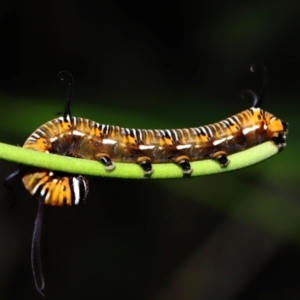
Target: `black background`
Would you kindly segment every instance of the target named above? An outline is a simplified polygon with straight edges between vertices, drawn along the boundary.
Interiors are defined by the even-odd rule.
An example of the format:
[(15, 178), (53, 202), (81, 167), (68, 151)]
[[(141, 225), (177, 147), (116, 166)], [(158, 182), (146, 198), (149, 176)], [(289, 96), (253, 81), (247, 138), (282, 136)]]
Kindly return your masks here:
[[(88, 202), (85, 206), (70, 209), (46, 207), (43, 226), (42, 251), (47, 299), (149, 299), (153, 300), (196, 299), (300, 299), (300, 240), (299, 157), (299, 66), (300, 6), (298, 1), (171, 1), (53, 1), (1, 1), (0, 6), (0, 102), (1, 142), (21, 145), (33, 130), (63, 111), (68, 85), (58, 80), (57, 73), (62, 70), (71, 71), (75, 80), (75, 93), (72, 107), (74, 115), (94, 120), (101, 123), (140, 128), (169, 128), (188, 127), (215, 122), (250, 107), (252, 99), (240, 99), (240, 92), (246, 89), (260, 90), (262, 83), (261, 73), (249, 73), (251, 63), (260, 62), (268, 68), (270, 80), (263, 108), (290, 123), (288, 146), (281, 154), (256, 166), (231, 173), (186, 180), (148, 181), (91, 178)], [(0, 208), (0, 299), (41, 299), (34, 286), (30, 266), (30, 242), (37, 205), (17, 179), (13, 183), (17, 201), (11, 208), (12, 194), (2, 186)], [(0, 161), (2, 179), (18, 167), (8, 162)]]

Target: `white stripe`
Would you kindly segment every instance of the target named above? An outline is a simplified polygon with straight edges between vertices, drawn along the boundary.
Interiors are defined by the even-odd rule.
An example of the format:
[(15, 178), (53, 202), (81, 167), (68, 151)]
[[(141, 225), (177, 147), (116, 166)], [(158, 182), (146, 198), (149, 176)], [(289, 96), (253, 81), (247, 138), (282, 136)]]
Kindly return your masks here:
[(80, 200), (80, 196), (79, 181), (77, 178), (73, 177), (72, 179), (73, 185), (73, 190), (75, 198), (74, 200), (74, 204), (77, 205), (79, 204)]
[(218, 145), (222, 143), (227, 139), (225, 138), (221, 138), (223, 139), (215, 140), (213, 143), (213, 145)]
[(186, 149), (192, 147), (192, 145), (191, 144), (188, 144), (184, 145), (178, 145), (175, 147), (179, 150)]
[[(205, 128), (203, 127), (198, 128), (200, 129), (201, 135), (202, 133), (203, 131), (205, 135), (208, 135)], [(202, 131), (202, 132), (201, 133), (201, 131)]]
[(201, 130), (198, 128), (192, 128), (195, 129), (195, 133), (196, 131), (195, 135), (201, 135)]
[(85, 134), (77, 130), (73, 130), (73, 135), (82, 136), (86, 135)]
[(41, 184), (42, 183), (38, 183), (38, 185), (37, 183), (31, 192), (32, 195), (34, 195)]
[[(230, 117), (226, 120), (230, 120), (229, 121), (230, 126), (233, 126), (236, 122)], [(231, 122), (232, 124), (233, 125), (230, 124)]]
[(102, 142), (103, 144), (108, 145), (113, 145), (117, 143), (117, 141), (110, 139), (103, 139)]
[(173, 129), (172, 131), (175, 137), (175, 140), (178, 141), (179, 140), (178, 136), (177, 131)]
[(210, 126), (206, 126), (206, 127), (209, 132), (209, 136), (212, 137), (213, 137), (213, 134), (211, 129)]
[(34, 133), (30, 136), (33, 137), (36, 139), (40, 138), (40, 136), (36, 133)]
[(235, 115), (236, 116), (231, 117), (236, 121), (237, 125), (241, 122), (240, 121), (239, 118)]
[(163, 130), (159, 130), (160, 134), (160, 137), (165, 137), (165, 132)]
[(140, 140), (142, 139), (142, 131), (139, 129), (137, 130), (138, 132), (137, 138)]
[(220, 122), (223, 126), (223, 128), (226, 128), (230, 126), (229, 122), (226, 120)]
[(38, 136), (39, 134), (39, 138), (41, 135), (44, 135), (44, 133), (41, 129), (37, 129), (35, 132)]
[(131, 129), (134, 137), (138, 136), (136, 134), (136, 129)]
[(248, 134), (248, 133), (257, 129), (260, 127), (259, 125), (256, 125), (252, 126), (253, 127), (243, 129), (243, 131), (242, 131), (244, 135)]
[(151, 150), (155, 148), (157, 146), (153, 145), (139, 145), (139, 149), (142, 150)]
[(50, 195), (51, 195), (49, 191), (48, 192), (45, 198), (46, 202), (50, 197)]
[(40, 193), (41, 196), (43, 197), (45, 194), (46, 190), (44, 189), (42, 189)]

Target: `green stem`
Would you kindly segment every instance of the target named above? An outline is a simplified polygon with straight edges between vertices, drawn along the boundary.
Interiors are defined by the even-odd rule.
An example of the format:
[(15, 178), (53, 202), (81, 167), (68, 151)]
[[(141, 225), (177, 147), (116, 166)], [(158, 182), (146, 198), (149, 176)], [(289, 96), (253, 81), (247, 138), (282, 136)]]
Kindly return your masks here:
[[(133, 163), (115, 163), (116, 167), (113, 171), (106, 171), (101, 163), (95, 161), (69, 157), (53, 154), (48, 154), (6, 144), (0, 142), (0, 158), (9, 161), (21, 164), (53, 170), (69, 173), (94, 176), (134, 179), (141, 179), (145, 178), (141, 167)], [(227, 167), (221, 168), (219, 164), (212, 160), (206, 160), (191, 162), (193, 171), (190, 177), (194, 177), (230, 171), (250, 166), (266, 159), (278, 153), (276, 145), (272, 142), (266, 142), (238, 153), (228, 156), (230, 162)], [(156, 179), (183, 178), (182, 169), (174, 163), (165, 163), (163, 164), (153, 164), (154, 173), (149, 178)]]

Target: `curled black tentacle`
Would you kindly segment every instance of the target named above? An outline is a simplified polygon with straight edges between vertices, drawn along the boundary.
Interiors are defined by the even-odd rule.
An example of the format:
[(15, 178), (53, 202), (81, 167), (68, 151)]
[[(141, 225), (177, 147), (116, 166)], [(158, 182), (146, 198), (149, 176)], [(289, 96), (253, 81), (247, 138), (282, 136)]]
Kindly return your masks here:
[(259, 102), (259, 98), (257, 94), (254, 91), (250, 90), (246, 90), (242, 91), (240, 96), (242, 96), (240, 97), (244, 99), (247, 97), (244, 95), (249, 94), (251, 95), (253, 99), (254, 107), (256, 107), (255, 104), (255, 103)]
[(66, 104), (64, 114), (63, 114), (65, 121), (67, 118), (71, 118), (71, 102), (73, 93), (74, 85), (74, 81), (72, 76), (71, 73), (70, 73), (66, 71), (60, 71), (58, 74), (58, 78), (59, 76), (60, 80), (64, 80), (64, 79), (66, 75), (69, 79), (69, 87), (68, 91)]
[(251, 72), (255, 72), (258, 69), (262, 70), (264, 78), (263, 79), (263, 83), (260, 95), (255, 97), (253, 107), (257, 108), (261, 107), (262, 100), (263, 100), (268, 82), (268, 73), (266, 67), (259, 63), (253, 63), (250, 68)]

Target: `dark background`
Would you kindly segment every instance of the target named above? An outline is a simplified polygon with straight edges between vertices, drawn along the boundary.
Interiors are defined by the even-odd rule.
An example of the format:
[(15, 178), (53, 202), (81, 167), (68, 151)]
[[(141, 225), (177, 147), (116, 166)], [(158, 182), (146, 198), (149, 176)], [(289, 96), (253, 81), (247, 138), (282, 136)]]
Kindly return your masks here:
[[(169, 128), (188, 127), (216, 122), (251, 106), (252, 99), (241, 99), (240, 92), (249, 88), (259, 92), (262, 84), (261, 73), (249, 73), (251, 63), (260, 62), (268, 68), (270, 80), (263, 108), (290, 123), (288, 146), (282, 153), (256, 166), (230, 173), (185, 180), (154, 181), (90, 179), (90, 192), (87, 205), (70, 209), (66, 208), (46, 207), (43, 226), (42, 251), (47, 299), (145, 299), (149, 300), (212, 299), (300, 299), (300, 245), (299, 133), (300, 1), (105, 1), (53, 1), (0, 1), (0, 105), (1, 142), (21, 145), (33, 130), (63, 111), (67, 90), (67, 83), (58, 81), (57, 74), (60, 70), (71, 71), (75, 80), (73, 114), (103, 123), (138, 128)], [(17, 203), (11, 208), (12, 194), (1, 186), (0, 219), (0, 299), (41, 299), (34, 286), (30, 265), (30, 245), (37, 202), (29, 196), (19, 178), (12, 183), (16, 193)], [(1, 160), (0, 165), (2, 179), (15, 170), (18, 166)]]

